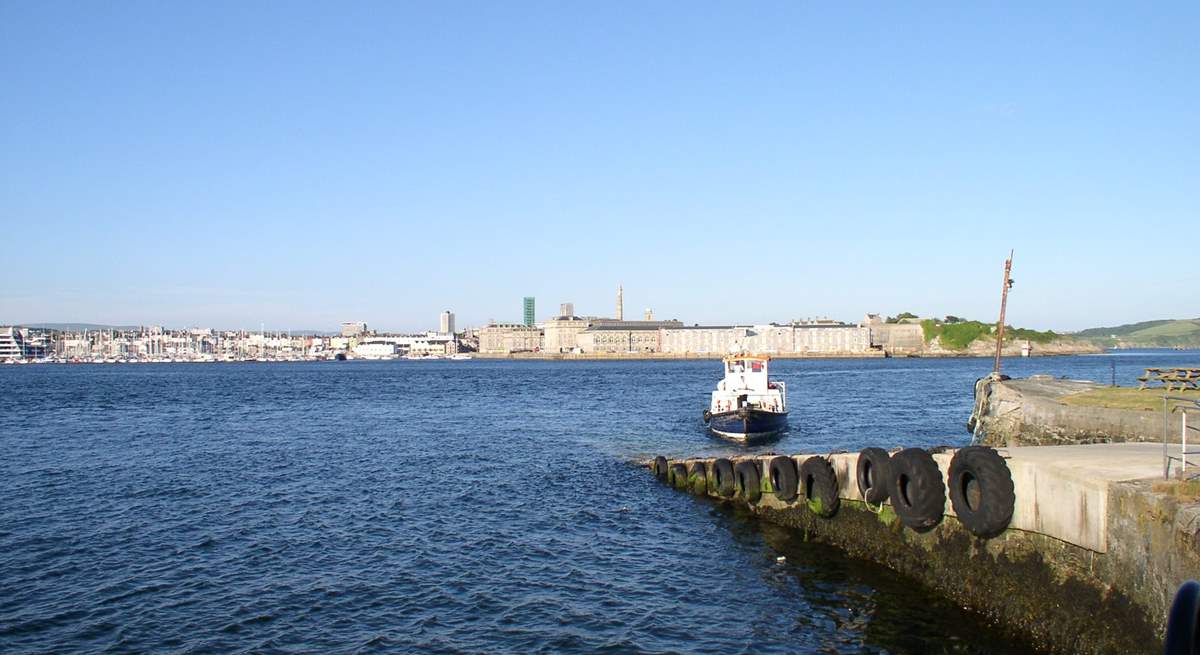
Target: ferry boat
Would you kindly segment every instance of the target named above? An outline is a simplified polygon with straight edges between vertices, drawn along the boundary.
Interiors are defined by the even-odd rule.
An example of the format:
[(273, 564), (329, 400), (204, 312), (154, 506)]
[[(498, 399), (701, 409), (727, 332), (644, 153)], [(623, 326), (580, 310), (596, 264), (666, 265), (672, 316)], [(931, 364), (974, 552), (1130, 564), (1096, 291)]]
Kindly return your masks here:
[(725, 375), (712, 393), (710, 407), (703, 412), (703, 417), (711, 432), (722, 437), (744, 442), (768, 438), (777, 434), (786, 428), (788, 416), (786, 386), (783, 381), (768, 379), (769, 356), (751, 355), (730, 355), (723, 360)]

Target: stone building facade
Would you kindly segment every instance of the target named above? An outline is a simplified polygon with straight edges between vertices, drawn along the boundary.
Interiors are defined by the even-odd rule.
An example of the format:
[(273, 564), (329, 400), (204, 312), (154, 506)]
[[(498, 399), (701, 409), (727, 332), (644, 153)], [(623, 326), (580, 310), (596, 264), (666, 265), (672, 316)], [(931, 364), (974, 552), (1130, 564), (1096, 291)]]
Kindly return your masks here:
[(722, 354), (739, 351), (786, 354), (841, 354), (862, 353), (870, 350), (870, 330), (864, 327), (840, 324), (794, 325), (769, 325), (748, 326), (693, 326), (662, 330), (661, 341), (662, 352), (684, 354)]
[(579, 333), (576, 338), (579, 351), (586, 353), (649, 353), (662, 352), (661, 333), (662, 329), (672, 329), (683, 326), (677, 321), (628, 321), (601, 320), (593, 322), (586, 330)]
[(886, 323), (879, 315), (869, 314), (864, 318), (864, 325), (870, 330), (870, 342), (873, 347), (880, 348), (887, 352), (915, 352), (925, 349), (924, 331), (919, 322)]
[(545, 322), (543, 326), (544, 336), (544, 351), (550, 353), (566, 353), (573, 352), (578, 346), (577, 338), (579, 334), (585, 330), (591, 325), (591, 321), (572, 315), (566, 315), (553, 318)]
[(478, 330), (479, 346), (479, 353), (501, 354), (516, 352), (534, 352), (543, 350), (543, 336), (542, 329), (536, 326), (528, 326), (521, 324), (497, 324), (493, 323)]

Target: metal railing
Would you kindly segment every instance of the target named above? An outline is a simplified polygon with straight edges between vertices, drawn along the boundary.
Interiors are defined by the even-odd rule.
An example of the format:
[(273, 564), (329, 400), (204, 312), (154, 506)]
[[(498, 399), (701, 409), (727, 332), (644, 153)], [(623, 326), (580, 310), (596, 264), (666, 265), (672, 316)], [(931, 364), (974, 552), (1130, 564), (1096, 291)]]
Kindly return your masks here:
[[(1200, 450), (1187, 450), (1189, 430), (1200, 432), (1200, 427), (1191, 426), (1187, 423), (1189, 413), (1200, 415), (1200, 399), (1177, 396), (1169, 396), (1163, 395), (1163, 444), (1164, 480), (1170, 480), (1170, 469), (1172, 461), (1178, 461), (1177, 478), (1185, 479), (1189, 455), (1200, 455)], [(1175, 412), (1180, 412), (1180, 453), (1178, 457), (1170, 455), (1168, 438), (1170, 415)], [(1193, 475), (1200, 476), (1200, 471)], [(1176, 404), (1172, 405), (1173, 400)]]

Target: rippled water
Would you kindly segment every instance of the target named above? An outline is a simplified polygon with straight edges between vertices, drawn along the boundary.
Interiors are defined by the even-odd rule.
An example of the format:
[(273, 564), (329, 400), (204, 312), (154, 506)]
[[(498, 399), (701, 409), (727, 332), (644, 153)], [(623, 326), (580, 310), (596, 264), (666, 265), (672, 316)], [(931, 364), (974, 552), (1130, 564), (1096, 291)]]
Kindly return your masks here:
[[(851, 559), (727, 507), (669, 490), (628, 462), (653, 455), (710, 455), (739, 449), (705, 434), (699, 417), (720, 369), (714, 362), (414, 362), (285, 364), (49, 366), (0, 366), (0, 477), (0, 651), (393, 652), (1027, 652), (974, 617), (883, 568)], [(770, 449), (788, 452), (965, 443), (972, 382), (991, 368), (988, 360), (804, 360), (775, 362), (774, 374), (790, 383), (793, 429)], [(1111, 363), (1126, 384), (1146, 365), (1200, 365), (1200, 353), (1166, 353), (1018, 360), (1005, 364), (1013, 376), (1039, 372), (1108, 381)]]

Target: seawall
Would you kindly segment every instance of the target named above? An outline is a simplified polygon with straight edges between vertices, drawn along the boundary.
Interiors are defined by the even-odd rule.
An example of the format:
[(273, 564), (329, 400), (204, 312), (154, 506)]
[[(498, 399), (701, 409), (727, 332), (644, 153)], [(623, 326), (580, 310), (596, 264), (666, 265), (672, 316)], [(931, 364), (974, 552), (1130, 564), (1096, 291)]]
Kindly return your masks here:
[[(840, 504), (835, 514), (826, 519), (811, 508), (803, 480), (793, 501), (779, 498), (768, 474), (761, 475), (761, 498), (754, 500), (742, 492), (727, 499), (709, 482), (688, 489), (717, 501), (741, 504), (763, 519), (801, 531), (808, 539), (836, 546), (852, 557), (867, 559), (884, 565), (987, 617), (1000, 627), (1046, 651), (1057, 653), (1150, 653), (1160, 651), (1166, 612), (1175, 589), (1185, 580), (1200, 577), (1200, 504), (1182, 504), (1173, 497), (1153, 491), (1153, 478), (1161, 465), (1161, 450), (1149, 444), (1112, 444), (1104, 445), (1009, 449), (1002, 452), (1012, 479), (1015, 501), (1009, 526), (992, 538), (977, 537), (959, 520), (948, 498), (938, 524), (923, 533), (904, 526), (888, 500), (876, 507), (865, 503), (855, 480), (859, 454), (803, 455), (789, 457), (799, 468), (808, 457), (827, 457), (835, 471)], [(946, 485), (954, 450), (933, 455)], [(772, 456), (734, 458), (733, 462), (752, 461), (765, 472)], [(699, 462), (711, 471), (714, 459), (677, 460), (689, 466)]]
[[(976, 404), (967, 429), (977, 435), (979, 442), (998, 447), (1123, 442), (1162, 442), (1164, 430), (1162, 411), (1145, 411), (1068, 405), (1059, 401), (1061, 397), (1104, 387), (1096, 382), (1057, 379), (1047, 376), (1034, 376), (1029, 378), (997, 381), (983, 379), (976, 386)], [(1171, 423), (1166, 432), (1168, 442), (1180, 442), (1179, 430)]]

